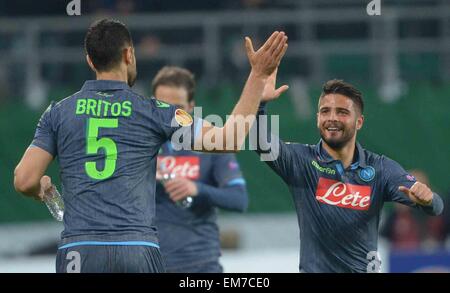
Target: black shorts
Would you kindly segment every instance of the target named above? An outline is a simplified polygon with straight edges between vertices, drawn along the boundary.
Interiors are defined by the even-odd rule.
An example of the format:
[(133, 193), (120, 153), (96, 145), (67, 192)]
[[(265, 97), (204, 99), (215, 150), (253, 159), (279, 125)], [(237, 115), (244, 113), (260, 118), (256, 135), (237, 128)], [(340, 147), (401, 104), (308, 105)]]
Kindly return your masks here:
[(87, 245), (85, 246), (76, 246), (67, 248), (59, 249), (57, 253), (56, 264), (56, 272), (59, 273), (161, 273), (165, 272), (164, 264), (160, 252), (158, 248), (149, 246), (131, 245)]

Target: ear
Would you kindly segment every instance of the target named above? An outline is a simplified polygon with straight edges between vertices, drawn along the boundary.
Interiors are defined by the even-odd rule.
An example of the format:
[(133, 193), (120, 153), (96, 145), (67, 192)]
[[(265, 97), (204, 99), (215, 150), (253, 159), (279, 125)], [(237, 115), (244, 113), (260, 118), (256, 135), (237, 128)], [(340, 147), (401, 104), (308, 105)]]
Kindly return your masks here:
[(97, 71), (89, 56), (90, 55), (86, 55), (86, 60), (88, 64), (92, 71), (93, 70), (94, 72), (98, 72)]
[(131, 47), (126, 47), (124, 50), (124, 59), (126, 64), (128, 65), (133, 63), (133, 59), (134, 52), (133, 47), (129, 46)]
[(318, 128), (320, 128), (319, 121), (319, 114), (317, 111), (316, 116), (316, 123)]
[(356, 129), (359, 130), (361, 129), (364, 123), (364, 115), (360, 115), (357, 119), (356, 124)]

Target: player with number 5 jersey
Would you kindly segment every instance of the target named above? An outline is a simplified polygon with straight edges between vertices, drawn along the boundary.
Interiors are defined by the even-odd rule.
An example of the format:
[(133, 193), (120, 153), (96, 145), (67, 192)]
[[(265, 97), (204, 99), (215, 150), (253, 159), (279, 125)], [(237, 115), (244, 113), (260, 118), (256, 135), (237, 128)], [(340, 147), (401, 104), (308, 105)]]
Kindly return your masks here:
[[(234, 122), (227, 121), (223, 127), (215, 127), (200, 119), (194, 119), (184, 110), (135, 93), (130, 88), (137, 78), (136, 61), (131, 35), (125, 25), (115, 20), (106, 19), (95, 22), (89, 29), (85, 37), (86, 61), (96, 74), (96, 80), (86, 81), (80, 91), (56, 103), (51, 103), (40, 119), (31, 145), (16, 168), (14, 184), (17, 191), (41, 201), (51, 182), (50, 178), (44, 175), (51, 160), (58, 158), (65, 212), (63, 220), (64, 226), (58, 251), (56, 265), (56, 272), (164, 272), (164, 267), (159, 248), (155, 223), (155, 183), (157, 154), (163, 143), (171, 139), (175, 132), (183, 145), (200, 145), (199, 150), (223, 150), (204, 142), (203, 135), (211, 131), (226, 138), (225, 133), (234, 130)], [(245, 115), (256, 114), (267, 78), (277, 67), (287, 48), (287, 38), (283, 32), (274, 32), (258, 52), (247, 46), (252, 69), (239, 101), (231, 115)], [(248, 131), (237, 135), (232, 151), (239, 149)]]

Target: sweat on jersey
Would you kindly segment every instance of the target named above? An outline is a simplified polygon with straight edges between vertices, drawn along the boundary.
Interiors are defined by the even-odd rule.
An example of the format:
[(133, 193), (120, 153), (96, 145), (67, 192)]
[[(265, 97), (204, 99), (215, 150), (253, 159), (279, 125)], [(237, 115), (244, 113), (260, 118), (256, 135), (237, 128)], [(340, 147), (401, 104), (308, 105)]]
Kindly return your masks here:
[[(409, 174), (396, 162), (383, 155), (379, 155), (364, 149), (357, 142), (353, 163), (345, 170), (340, 160), (334, 160), (322, 146), (322, 141), (315, 145), (309, 145), (283, 142), (276, 136), (268, 134), (272, 141), (278, 142), (279, 148), (278, 156), (273, 155), (267, 163), (287, 184), (294, 200), (300, 232), (300, 259), (299, 268), (301, 272), (374, 272), (380, 270), (380, 262), (377, 251), (378, 231), (381, 210), (385, 202), (396, 202), (420, 209), (431, 215), (439, 215), (443, 209), (443, 202), (440, 196), (435, 193), (430, 206), (417, 205), (404, 194), (398, 190), (399, 186), (411, 187), (417, 180)], [(265, 115), (265, 105), (261, 104), (257, 115)], [(257, 153), (261, 153), (267, 148), (262, 145)]]
[[(175, 178), (181, 177), (194, 181), (198, 190), (198, 195), (193, 197), (193, 205), (189, 208), (182, 208), (171, 200), (160, 181), (156, 184), (156, 224), (158, 228), (161, 254), (162, 254), (168, 271), (178, 271), (191, 266), (214, 262), (218, 263), (221, 254), (220, 245), (219, 229), (217, 223), (217, 208), (241, 212), (245, 211), (248, 205), (248, 197), (244, 180), (234, 154), (223, 154), (201, 153), (187, 150), (175, 151), (169, 141), (162, 146), (157, 162), (164, 165), (167, 173), (175, 174)], [(162, 175), (157, 173), (157, 178)]]
[(98, 245), (104, 242), (127, 245), (141, 245), (158, 246), (157, 233), (154, 223), (155, 213), (155, 190), (156, 158), (161, 145), (172, 137), (177, 130), (192, 136), (194, 124), (190, 115), (181, 110), (152, 98), (143, 97), (133, 92), (126, 83), (118, 81), (95, 80), (86, 82), (80, 91), (56, 103), (51, 103), (40, 119), (31, 146), (41, 148), (57, 158), (59, 166), (63, 199), (65, 204), (64, 223), (60, 248), (79, 245)]

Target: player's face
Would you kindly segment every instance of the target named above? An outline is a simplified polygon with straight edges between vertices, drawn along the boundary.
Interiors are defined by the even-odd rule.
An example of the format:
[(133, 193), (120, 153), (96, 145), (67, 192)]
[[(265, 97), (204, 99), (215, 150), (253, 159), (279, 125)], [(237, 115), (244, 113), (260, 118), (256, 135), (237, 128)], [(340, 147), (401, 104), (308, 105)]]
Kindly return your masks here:
[(155, 94), (155, 98), (164, 102), (174, 105), (180, 106), (184, 110), (188, 112), (192, 112), (192, 104), (188, 100), (188, 92), (185, 88), (181, 87), (177, 87), (164, 85), (161, 85), (156, 88)]
[(134, 49), (135, 48), (131, 47), (130, 54), (131, 54), (130, 58), (130, 62), (128, 63), (127, 70), (127, 74), (128, 78), (127, 82), (130, 87), (132, 87), (134, 84), (137, 78), (137, 73), (136, 60), (135, 56)]
[(356, 109), (352, 100), (340, 94), (330, 94), (323, 97), (319, 100), (319, 110), (317, 114), (317, 124), (322, 140), (333, 149), (341, 149), (354, 139), (356, 136), (356, 132), (362, 127), (363, 117)]

